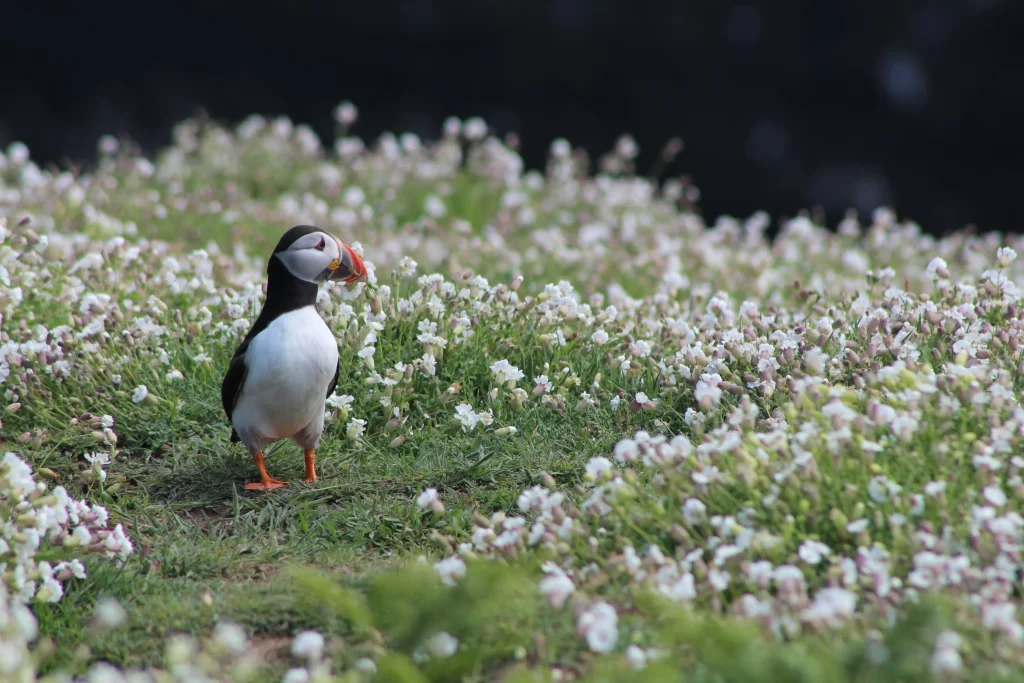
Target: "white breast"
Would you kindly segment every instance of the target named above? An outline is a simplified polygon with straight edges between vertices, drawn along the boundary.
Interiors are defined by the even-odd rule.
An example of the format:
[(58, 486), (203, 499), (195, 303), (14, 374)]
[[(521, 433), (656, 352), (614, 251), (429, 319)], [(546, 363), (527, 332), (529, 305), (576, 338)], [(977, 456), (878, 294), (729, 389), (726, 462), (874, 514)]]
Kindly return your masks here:
[(313, 307), (309, 306), (280, 315), (252, 340), (245, 354), (247, 372), (245, 382), (233, 415), (233, 425), (244, 443), (262, 442), (257, 446), (293, 436), (324, 414), (327, 388), (337, 369), (338, 347), (333, 334)]

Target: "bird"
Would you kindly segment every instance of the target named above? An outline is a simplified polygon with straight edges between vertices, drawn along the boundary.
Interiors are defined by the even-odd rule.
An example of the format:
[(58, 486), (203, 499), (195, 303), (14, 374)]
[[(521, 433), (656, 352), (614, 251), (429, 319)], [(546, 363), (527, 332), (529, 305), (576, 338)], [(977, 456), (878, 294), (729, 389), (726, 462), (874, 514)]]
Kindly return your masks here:
[(323, 433), (326, 401), (334, 393), (340, 374), (340, 358), (336, 338), (317, 310), (318, 287), (328, 280), (349, 283), (367, 280), (367, 268), (361, 257), (349, 246), (336, 237), (313, 225), (295, 225), (283, 234), (268, 260), (265, 302), (258, 316), (231, 358), (221, 386), (223, 408), (232, 427), (229, 443), (241, 442), (250, 452), (259, 473), (259, 481), (245, 484), (245, 489), (269, 491), (287, 484), (268, 475), (264, 462), (263, 450), (269, 445), (289, 438), (305, 451), (305, 483), (316, 481), (315, 456)]

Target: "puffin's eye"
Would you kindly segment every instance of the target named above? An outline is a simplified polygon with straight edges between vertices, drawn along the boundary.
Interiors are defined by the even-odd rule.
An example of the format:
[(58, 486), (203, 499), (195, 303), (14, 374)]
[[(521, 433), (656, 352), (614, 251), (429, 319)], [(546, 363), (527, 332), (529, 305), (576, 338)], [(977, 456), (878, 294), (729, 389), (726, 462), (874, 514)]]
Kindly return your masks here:
[(320, 251), (322, 251), (325, 249), (326, 243), (324, 238), (321, 238), (321, 239), (315, 248)]

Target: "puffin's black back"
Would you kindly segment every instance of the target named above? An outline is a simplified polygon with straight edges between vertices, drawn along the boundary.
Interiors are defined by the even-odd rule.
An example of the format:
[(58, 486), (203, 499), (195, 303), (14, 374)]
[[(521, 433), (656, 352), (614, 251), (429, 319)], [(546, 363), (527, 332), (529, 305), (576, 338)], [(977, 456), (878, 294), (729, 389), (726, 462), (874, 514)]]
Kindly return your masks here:
[[(266, 300), (258, 317), (233, 355), (221, 388), (223, 406), (230, 422), (237, 398), (245, 379), (244, 355), (251, 341), (275, 319), (282, 314), (308, 306), (315, 305), (318, 291), (318, 285), (300, 279), (291, 274), (275, 254), (287, 250), (297, 239), (321, 229), (308, 225), (298, 225), (291, 228), (282, 236), (268, 261), (267, 272), (268, 277)], [(232, 428), (231, 443), (240, 440)], [(333, 382), (328, 396), (334, 391)]]

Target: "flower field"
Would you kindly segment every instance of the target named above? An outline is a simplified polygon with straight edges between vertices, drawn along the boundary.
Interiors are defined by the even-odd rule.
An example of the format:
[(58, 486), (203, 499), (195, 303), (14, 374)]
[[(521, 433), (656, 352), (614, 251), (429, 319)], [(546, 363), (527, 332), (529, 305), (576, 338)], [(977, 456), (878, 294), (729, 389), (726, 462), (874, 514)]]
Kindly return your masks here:
[[(0, 439), (0, 680), (21, 681), (709, 681), (1011, 681), (1024, 672), (1024, 630), (1020, 618), (1024, 490), (1024, 324), (1020, 236), (966, 231), (937, 239), (886, 209), (822, 227), (807, 214), (779, 222), (764, 216), (703, 218), (696, 185), (637, 174), (635, 143), (627, 137), (595, 159), (557, 139), (543, 171), (526, 171), (512, 140), (493, 137), (481, 119), (447, 121), (437, 143), (402, 134), (364, 143), (350, 131), (358, 112), (347, 103), (337, 110), (337, 139), (323, 143), (307, 127), (253, 116), (234, 129), (195, 119), (177, 126), (172, 147), (146, 159), (128, 141), (104, 138), (89, 172), (39, 168), (18, 143), (0, 155)], [(319, 482), (301, 484), (302, 451), (288, 443), (267, 453), (268, 469), (292, 484), (269, 493), (243, 490), (256, 471), (243, 447), (231, 444), (218, 390), (229, 358), (260, 310), (268, 255), (283, 231), (295, 224), (317, 224), (354, 247), (371, 270), (368, 283), (324, 285), (319, 308), (338, 340), (342, 368), (318, 456)]]

